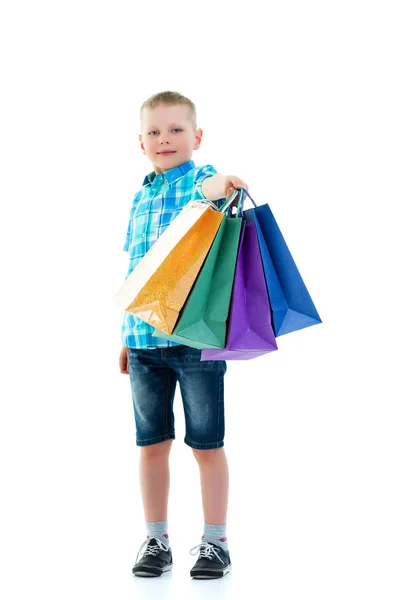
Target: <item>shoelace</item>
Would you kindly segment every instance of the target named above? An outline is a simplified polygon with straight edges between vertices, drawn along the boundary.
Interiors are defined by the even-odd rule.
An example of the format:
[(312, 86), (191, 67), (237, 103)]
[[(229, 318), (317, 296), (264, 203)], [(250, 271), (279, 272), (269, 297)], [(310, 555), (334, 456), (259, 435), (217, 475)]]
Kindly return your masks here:
[(143, 547), (147, 544), (148, 544), (148, 546), (145, 551), (142, 557), (142, 558), (148, 555), (156, 556), (159, 552), (161, 550), (168, 551), (168, 546), (161, 540), (157, 538), (155, 538), (157, 543), (156, 545), (151, 545), (149, 544), (150, 538), (147, 538), (141, 546), (138, 552), (135, 563), (136, 564), (138, 560), (138, 557)]
[[(215, 556), (225, 565), (224, 561), (220, 558), (219, 554), (220, 550), (211, 544), (206, 542), (204, 542), (194, 547), (189, 551), (193, 555), (200, 551), (200, 555), (199, 558), (208, 558), (209, 560), (213, 560)], [(192, 551), (195, 550), (195, 552)]]

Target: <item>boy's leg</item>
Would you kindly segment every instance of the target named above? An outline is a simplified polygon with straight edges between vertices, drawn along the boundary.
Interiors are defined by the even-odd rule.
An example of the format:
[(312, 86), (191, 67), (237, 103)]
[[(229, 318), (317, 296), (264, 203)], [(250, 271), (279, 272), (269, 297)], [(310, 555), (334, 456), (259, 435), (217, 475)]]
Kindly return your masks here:
[(167, 521), (168, 502), (170, 483), (169, 457), (173, 439), (158, 443), (148, 446), (142, 446), (140, 455), (139, 466), (139, 475), (144, 513), (146, 522), (156, 522)]
[(201, 361), (201, 351), (190, 347), (183, 346), (175, 351), (177, 361), (173, 362), (171, 356), (171, 364), (176, 370), (181, 390), (185, 415), (186, 427), (185, 442), (191, 447), (199, 465), (204, 518), (204, 523), (210, 525), (226, 525), (228, 501), (229, 475), (227, 460), (223, 444), (225, 430), (224, 415), (224, 377), (226, 370), (226, 361)]
[[(173, 565), (172, 558), (172, 552), (169, 541), (167, 513), (168, 507), (169, 485), (169, 454), (173, 439), (141, 447), (139, 466), (140, 483), (147, 533), (147, 538), (140, 548), (131, 572), (135, 575), (144, 577), (159, 576), (166, 572), (171, 571)], [(143, 549), (143, 554), (139, 561), (140, 554)]]
[(174, 426), (173, 403), (177, 379), (175, 373), (167, 364), (165, 358), (169, 349), (129, 349), (129, 370), (136, 427), (136, 443), (140, 446), (139, 475), (144, 514), (147, 523), (167, 521), (167, 511), (170, 481), (169, 464), (169, 456), (174, 436)]
[(204, 516), (204, 533), (201, 539), (201, 543), (190, 550), (191, 555), (195, 551), (201, 554), (190, 572), (191, 577), (203, 579), (224, 577), (232, 568), (227, 541), (226, 530), (229, 478), (228, 466), (224, 448), (225, 421), (224, 416), (224, 377), (226, 370), (226, 361), (201, 361), (201, 350), (186, 347), (176, 350), (176, 361), (171, 366), (175, 367), (180, 386), (185, 415), (186, 431), (184, 442), (191, 447), (199, 465)]
[(194, 455), (199, 465), (203, 508), (204, 516), (204, 523), (217, 525), (226, 524), (227, 520), (228, 497), (229, 487), (229, 473), (226, 455), (223, 447), (209, 450), (202, 450), (192, 449)]

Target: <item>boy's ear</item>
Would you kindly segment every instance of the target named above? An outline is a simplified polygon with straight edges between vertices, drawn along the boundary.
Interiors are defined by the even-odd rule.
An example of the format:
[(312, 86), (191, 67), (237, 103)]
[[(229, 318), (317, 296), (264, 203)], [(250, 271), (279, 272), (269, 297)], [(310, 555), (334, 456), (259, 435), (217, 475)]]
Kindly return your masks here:
[(195, 144), (194, 149), (197, 150), (200, 146), (202, 138), (203, 132), (204, 131), (200, 128), (196, 130), (195, 135)]
[(140, 134), (139, 133), (138, 137), (140, 145), (142, 150), (144, 150), (143, 144), (142, 141), (142, 135)]

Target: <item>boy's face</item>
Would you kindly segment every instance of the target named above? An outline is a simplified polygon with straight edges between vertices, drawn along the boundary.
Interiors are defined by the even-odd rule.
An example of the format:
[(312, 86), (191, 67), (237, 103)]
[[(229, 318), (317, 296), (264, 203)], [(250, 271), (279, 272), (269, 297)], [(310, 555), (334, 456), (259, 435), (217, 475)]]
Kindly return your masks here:
[[(164, 172), (191, 160), (192, 153), (200, 147), (202, 132), (201, 128), (194, 131), (191, 122), (188, 117), (188, 107), (179, 105), (174, 106), (160, 105), (153, 109), (146, 109), (143, 114), (142, 132), (139, 136), (140, 146), (153, 165), (156, 174)], [(163, 155), (166, 151), (170, 152)]]

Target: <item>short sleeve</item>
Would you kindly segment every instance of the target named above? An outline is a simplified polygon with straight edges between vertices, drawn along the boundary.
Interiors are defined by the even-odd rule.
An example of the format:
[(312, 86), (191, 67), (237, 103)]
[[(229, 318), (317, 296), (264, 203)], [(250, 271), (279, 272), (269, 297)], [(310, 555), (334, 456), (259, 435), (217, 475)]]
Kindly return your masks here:
[(205, 199), (205, 197), (201, 190), (201, 185), (205, 178), (210, 177), (218, 173), (212, 165), (206, 165), (199, 168), (195, 174), (194, 181), (194, 200)]

